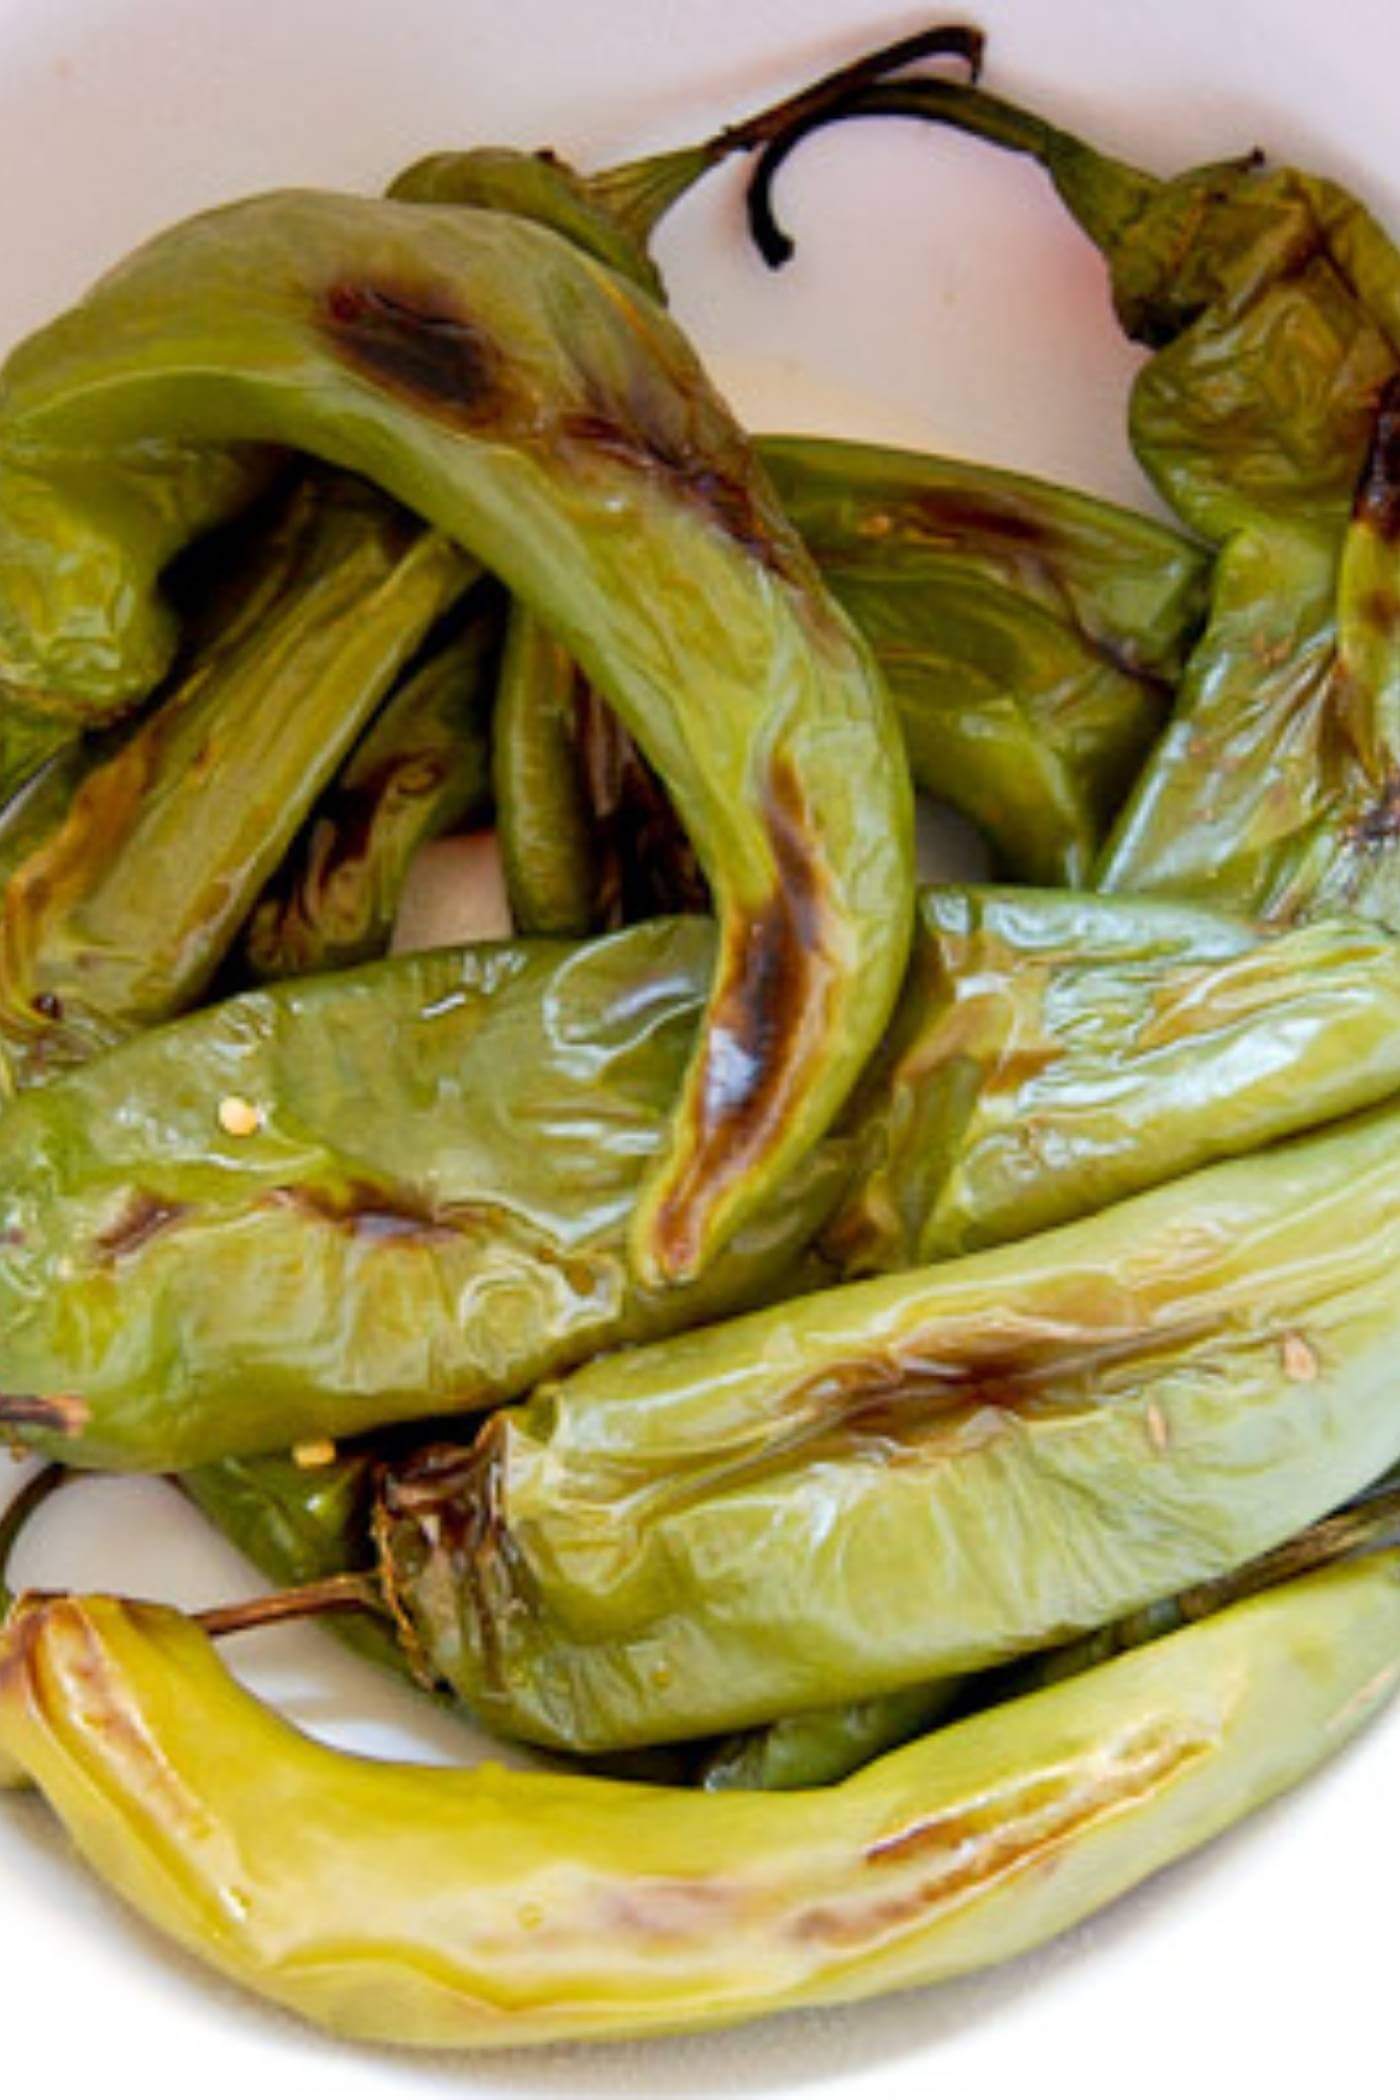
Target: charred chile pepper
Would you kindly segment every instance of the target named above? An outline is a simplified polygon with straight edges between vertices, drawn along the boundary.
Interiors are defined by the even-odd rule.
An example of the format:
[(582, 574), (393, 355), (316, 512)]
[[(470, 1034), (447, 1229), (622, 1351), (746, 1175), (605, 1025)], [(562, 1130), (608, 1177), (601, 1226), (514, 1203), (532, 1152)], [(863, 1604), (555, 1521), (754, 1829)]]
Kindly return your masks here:
[[(1037, 116), (957, 83), (923, 80), (868, 86), (844, 101), (838, 116), (913, 115), (970, 132), (1038, 160), (1109, 266), (1115, 307), (1126, 332), (1155, 351), (1133, 385), (1129, 432), (1142, 466), (1182, 518), (1219, 549), (1209, 626), (1185, 673), (1175, 717), (1111, 838), (1098, 875), (1103, 888), (1167, 890), (1283, 921), (1317, 909), (1347, 909), (1400, 925), (1400, 877), (1395, 850), (1400, 804), (1400, 675), (1395, 654), (1396, 519), (1400, 512), (1400, 259), (1380, 225), (1337, 184), (1248, 156), (1163, 181), (1102, 155)], [(809, 119), (773, 146), (758, 178), (752, 217), (772, 261), (788, 246), (766, 210), (770, 177), (794, 142), (829, 116)]]
[(818, 1793), (715, 1794), (497, 1768), (451, 1773), (357, 1759), (309, 1741), (235, 1684), (200, 1631), (173, 1611), (97, 1598), (21, 1603), (0, 1646), (0, 1782), (37, 1784), (93, 1869), (148, 1921), (243, 1985), (339, 2033), (418, 2046), (482, 2046), (696, 2028), (948, 1978), (1037, 1946), (1298, 1781), (1375, 1713), (1400, 1679), (1400, 1556), (1386, 1552), (1293, 1582), (1035, 1695), (939, 1732)]
[[(232, 636), (216, 638), (169, 695), (107, 755), (84, 769), (79, 783), (61, 758), (16, 813), (16, 829), (30, 848), (15, 860), (0, 898), (0, 1041), (9, 1091), (34, 1083), (192, 1005), (208, 984), (314, 798), (431, 625), (468, 583), (471, 567), (453, 546), (362, 487), (309, 484), (295, 497), (294, 558), (273, 557), (279, 588)], [(54, 807), (65, 785), (75, 786), (67, 808)]]
[(1366, 921), (1328, 920), (1272, 933), (1223, 914), (1166, 900), (945, 887), (924, 892), (910, 977), (886, 1043), (864, 1077), (844, 1126), (856, 1149), (853, 1189), (823, 1236), (824, 1252), (848, 1274), (883, 1273), (1014, 1240), (1082, 1216), (1222, 1157), (1237, 1156), (1384, 1099), (1400, 1084), (1400, 947)]
[[(1143, 1188), (1381, 1101), (1400, 1089), (1400, 955), (1378, 930), (1340, 921), (1268, 936), (1206, 911), (1151, 901), (950, 889), (925, 896), (917, 955), (890, 1040), (841, 1127), (698, 1298), (656, 1299), (627, 1280), (620, 1254), (627, 1212), (679, 1081), (712, 962), (714, 930), (703, 920), (656, 922), (590, 944), (522, 944), (416, 958), (238, 1000), (137, 1042), (17, 1103), (0, 1124), (0, 1395), (0, 1419), (78, 1463), (160, 1469), (513, 1396), (547, 1371), (613, 1345), (801, 1286), (798, 1247), (820, 1231), (825, 1258), (850, 1273), (890, 1270), (1085, 1214)], [(217, 1120), (224, 1103), (242, 1104), (258, 1128), (233, 1142)]]
[(186, 223), (148, 244), (74, 310), (14, 352), (0, 377), (0, 457), (21, 457), (36, 476), (81, 451), (89, 481), (155, 435), (221, 448), (239, 440), (292, 443), (363, 472), (475, 553), (563, 640), (657, 766), (710, 879), (723, 936), (709, 1006), (671, 1131), (638, 1202), (630, 1244), (644, 1279), (673, 1280), (697, 1272), (829, 1125), (884, 1026), (902, 974), (912, 913), (910, 794), (892, 709), (873, 663), (830, 600), (742, 438), (661, 310), (546, 230), (521, 219), (464, 208), (365, 202), (304, 192), (254, 200)]
[(818, 1147), (696, 1286), (652, 1293), (635, 1282), (624, 1253), (639, 1181), (661, 1145), (701, 1012), (714, 952), (714, 928), (697, 920), (650, 924), (587, 946), (504, 944), (412, 956), (250, 994), (139, 1038), (16, 1102), (0, 1122), (0, 1300), (0, 1423), (53, 1445), (74, 1465), (164, 1470), (497, 1401), (598, 1350), (749, 1305), (813, 1272), (803, 1253), (844, 1186), (844, 1147)]
[(436, 649), (393, 693), (311, 818), (307, 831), (252, 915), (242, 947), (251, 974), (261, 980), (316, 973), (372, 960), (386, 951), (409, 866), (420, 845), (489, 811), (489, 711), (502, 611), (493, 594), (474, 604), (459, 633)]
[(471, 1450), (431, 1449), (388, 1475), (381, 1528), (386, 1579), (425, 1665), (503, 1732), (582, 1751), (708, 1734), (975, 1669), (1070, 1636), (1238, 1565), (1365, 1487), (1400, 1451), (1388, 1370), (1400, 1330), (1393, 1280), (1400, 1249), (1400, 1117), (1392, 1106), (1311, 1137), (1201, 1172), (1038, 1238), (925, 1270), (841, 1288), (595, 1363), (490, 1419)]

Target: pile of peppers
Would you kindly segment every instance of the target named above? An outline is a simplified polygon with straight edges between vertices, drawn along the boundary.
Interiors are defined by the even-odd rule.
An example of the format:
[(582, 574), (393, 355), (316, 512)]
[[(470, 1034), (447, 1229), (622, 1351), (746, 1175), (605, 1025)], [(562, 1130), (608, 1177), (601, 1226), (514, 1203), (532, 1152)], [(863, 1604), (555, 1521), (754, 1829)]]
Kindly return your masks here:
[[(348, 2036), (446, 2048), (687, 2030), (959, 1975), (1039, 1944), (1303, 1778), (1400, 1684), (1400, 837), (1400, 254), (1338, 186), (1251, 155), (1160, 180), (984, 90), (980, 35), (951, 25), (903, 40), (694, 147), (587, 176), (552, 155), (476, 147), (422, 159), (377, 199), (298, 190), (227, 205), (159, 234), (0, 368), (0, 1431), (31, 1466), (0, 1527), (0, 1784), (39, 1788), (90, 1865), (149, 1922), (249, 1989)], [(1127, 432), (1172, 525), (1005, 471), (836, 440), (744, 433), (668, 313), (649, 239), (668, 208), (720, 161), (751, 155), (751, 230), (770, 262), (786, 260), (774, 182), (799, 144), (831, 123), (889, 115), (955, 127), (1037, 161), (1106, 263), (1117, 321), (1143, 347)], [(24, 1525), (53, 1490), (87, 1471), (163, 1474), (276, 1588), (196, 1617), (118, 1595), (10, 1594), (3, 1573)], [(426, 1771), (311, 1743), (238, 1685), (216, 1643), (279, 1617), (318, 1614), (366, 1655), (498, 1734), (550, 1752), (545, 1770)], [(417, 948), (401, 937), (416, 872), (451, 845), (470, 877), (480, 940)], [(984, 839), (990, 880), (918, 886), (915, 797), (958, 808)]]

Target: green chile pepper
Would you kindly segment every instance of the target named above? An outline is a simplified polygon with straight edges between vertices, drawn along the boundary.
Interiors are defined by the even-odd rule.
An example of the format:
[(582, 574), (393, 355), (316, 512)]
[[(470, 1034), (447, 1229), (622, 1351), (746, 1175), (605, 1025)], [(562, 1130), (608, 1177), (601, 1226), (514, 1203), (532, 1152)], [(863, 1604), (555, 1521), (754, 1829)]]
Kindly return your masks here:
[[(1131, 512), (1018, 475), (838, 439), (760, 439), (758, 450), (827, 584), (864, 634), (894, 696), (915, 785), (961, 809), (980, 828), (1005, 871), (1023, 881), (1086, 881), (1106, 830), (1165, 717), (1167, 702), (1204, 615), (1206, 556), (1178, 535)], [(599, 926), (598, 816), (584, 782), (577, 721), (579, 679), (566, 652), (529, 622), (519, 621), (508, 645), (495, 725), (496, 791), (509, 889), (518, 924), (529, 932), (582, 934)]]
[(1023, 476), (874, 446), (792, 438), (762, 440), (760, 454), (829, 587), (867, 638), (895, 696), (915, 783), (963, 810), (989, 839), (1001, 867), (1022, 881), (1083, 884), (1108, 826), (1158, 731), (1205, 612), (1207, 565), (1202, 552), (1168, 529), (1120, 508)]
[(198, 1628), (171, 1611), (90, 1597), (21, 1604), (0, 1647), (0, 1781), (38, 1785), (90, 1866), (150, 1923), (245, 1987), (340, 2033), (402, 2044), (459, 2048), (717, 2026), (788, 2006), (845, 2000), (965, 1973), (1042, 1943), (1297, 1782), (1374, 1714), (1400, 1678), (1400, 1555), (1387, 1552), (1296, 1581), (1043, 1692), (936, 1733), (820, 1793), (727, 1794), (495, 1768), (457, 1773), (360, 1759), (309, 1741), (237, 1685)]
[(1067, 1222), (1223, 1157), (1236, 1156), (1383, 1100), (1400, 1087), (1400, 947), (1366, 921), (1322, 920), (1286, 931), (1261, 929), (1221, 913), (1159, 899), (951, 887), (923, 891), (910, 977), (886, 1041), (862, 1081), (843, 1125), (856, 1150), (852, 1190), (823, 1235), (823, 1252), (847, 1274), (886, 1273), (1009, 1241)]
[(458, 633), (438, 647), (393, 693), (310, 818), (306, 832), (260, 901), (243, 936), (243, 956), (253, 977), (263, 981), (354, 966), (386, 952), (408, 868), (420, 845), (486, 814), (489, 808), (489, 711), (502, 610), (494, 593), (478, 596)]
[(712, 925), (696, 920), (653, 923), (584, 947), (506, 943), (420, 954), (252, 993), (134, 1040), (15, 1102), (0, 1123), (0, 1421), (75, 1465), (160, 1471), (491, 1403), (597, 1351), (754, 1303), (817, 1272), (805, 1251), (844, 1186), (845, 1149), (834, 1140), (816, 1149), (695, 1286), (655, 1292), (636, 1282), (624, 1254), (640, 1181), (661, 1146), (702, 1009), (716, 941)]
[[(1122, 326), (1155, 352), (1133, 384), (1129, 433), (1144, 470), (1185, 521), (1219, 548), (1209, 626), (1185, 673), (1175, 717), (1121, 818), (1098, 873), (1101, 887), (1127, 891), (1162, 889), (1282, 921), (1316, 909), (1347, 909), (1400, 925), (1400, 881), (1393, 844), (1400, 829), (1400, 725), (1394, 619), (1400, 474), (1400, 258), (1379, 225), (1338, 185), (1249, 157), (1161, 181), (1100, 154), (1032, 114), (952, 82), (914, 81), (867, 88), (842, 103), (840, 115), (913, 114), (969, 131), (1040, 161), (1072, 214), (1105, 255)], [(797, 134), (788, 135), (763, 169), (753, 216), (774, 260), (782, 258), (766, 213), (766, 183)]]
[(189, 221), (152, 241), (72, 311), (13, 353), (0, 377), (0, 457), (22, 457), (35, 474), (81, 450), (89, 478), (156, 434), (218, 447), (242, 438), (296, 444), (364, 473), (476, 554), (563, 640), (658, 768), (711, 881), (723, 937), (706, 1019), (664, 1149), (636, 1206), (631, 1253), (647, 1281), (695, 1274), (829, 1125), (885, 1024), (901, 978), (912, 914), (911, 797), (892, 710), (872, 661), (827, 596), (742, 438), (662, 312), (553, 234), (522, 219), (464, 208), (368, 202), (304, 192), (264, 197)]
[(84, 773), (65, 810), (52, 807), (67, 774), (41, 780), (18, 814), (20, 829), (31, 829), (38, 809), (55, 820), (11, 869), (0, 902), (0, 1043), (9, 1091), (49, 1079), (55, 1071), (193, 1004), (206, 987), (313, 800), (424, 635), (469, 580), (470, 566), (453, 546), (362, 487), (311, 484), (296, 496), (298, 554), (286, 570), (278, 596), (233, 639), (217, 641), (152, 712)]
[[(0, 1396), (0, 1422), (29, 1428), (72, 1462), (170, 1470), (199, 1457), (259, 1449), (513, 1396), (548, 1369), (652, 1331), (666, 1304), (629, 1283), (620, 1256), (626, 1216), (678, 1082), (712, 967), (714, 929), (699, 919), (660, 922), (581, 946), (520, 944), (414, 959), (234, 1001), (140, 1040), (16, 1103), (0, 1125)], [(1013, 1237), (1385, 1099), (1400, 1088), (1399, 955), (1374, 928), (1340, 922), (1265, 936), (1219, 914), (1151, 901), (951, 889), (924, 897), (920, 945), (890, 1041), (837, 1134), (797, 1177), (708, 1297), (677, 1299), (666, 1327), (799, 1285), (798, 1246), (821, 1231), (824, 1256), (851, 1271), (900, 1268), (979, 1240)], [(264, 1119), (258, 1132), (230, 1143), (216, 1120), (227, 1100)]]
[(1068, 1637), (1240, 1564), (1364, 1487), (1400, 1450), (1388, 1376), (1400, 1331), (1393, 1281), (1400, 1250), (1400, 1114), (1391, 1106), (1316, 1135), (1199, 1172), (1048, 1234), (929, 1269), (846, 1286), (594, 1363), (487, 1421), (471, 1450), (429, 1449), (385, 1478), (383, 1577), (424, 1664), (501, 1731), (580, 1751), (705, 1735), (974, 1669)]

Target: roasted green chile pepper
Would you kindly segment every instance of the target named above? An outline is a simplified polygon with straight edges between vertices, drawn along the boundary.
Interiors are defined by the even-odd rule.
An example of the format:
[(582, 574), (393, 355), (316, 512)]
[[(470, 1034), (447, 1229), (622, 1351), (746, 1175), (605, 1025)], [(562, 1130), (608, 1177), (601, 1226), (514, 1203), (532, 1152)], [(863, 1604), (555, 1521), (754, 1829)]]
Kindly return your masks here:
[[(915, 785), (964, 811), (981, 830), (1005, 873), (1025, 881), (1082, 883), (1164, 716), (1205, 609), (1207, 558), (1178, 534), (1128, 511), (1020, 475), (830, 438), (760, 439), (758, 450), (827, 584), (864, 634), (894, 695)], [(527, 931), (582, 934), (600, 924), (596, 813), (586, 788), (578, 727), (579, 679), (567, 653), (531, 623), (508, 647), (495, 728), (497, 798), (510, 894), (518, 923)]]
[(823, 1235), (823, 1250), (846, 1274), (883, 1273), (1010, 1241), (1080, 1217), (1222, 1157), (1237, 1156), (1384, 1099), (1400, 1087), (1400, 946), (1366, 921), (1333, 919), (1273, 932), (1223, 914), (1166, 900), (953, 886), (924, 891), (910, 976), (885, 1044), (863, 1078), (844, 1125), (856, 1151), (852, 1191)]
[(386, 952), (409, 866), (421, 845), (489, 811), (489, 717), (502, 609), (496, 595), (479, 593), (459, 632), (436, 648), (390, 697), (311, 817), (306, 832), (260, 901), (243, 936), (242, 953), (252, 975), (261, 981), (351, 967)]
[(710, 1734), (979, 1668), (1086, 1630), (1240, 1564), (1358, 1492), (1400, 1452), (1389, 1377), (1400, 1326), (1393, 1281), (1400, 1250), (1400, 1113), (1390, 1106), (1304, 1139), (1202, 1171), (1057, 1231), (928, 1269), (835, 1289), (589, 1365), (488, 1420), (471, 1449), (430, 1448), (386, 1477), (383, 1577), (424, 1664), (501, 1731), (584, 1752)]
[(0, 901), (0, 1044), (7, 1092), (30, 1085), (190, 1006), (206, 988), (307, 810), (424, 636), (470, 579), (471, 566), (456, 548), (362, 486), (309, 483), (295, 496), (297, 551), (272, 602), (234, 638), (215, 640), (168, 697), (83, 773), (66, 809), (53, 806), (70, 775), (62, 757), (16, 813), (16, 829), (32, 834), (38, 809), (52, 820), (11, 868)]
[(709, 922), (654, 922), (587, 946), (505, 943), (416, 955), (251, 993), (141, 1037), (16, 1102), (0, 1122), (0, 1393), (0, 1420), (76, 1465), (161, 1471), (495, 1402), (594, 1352), (760, 1301), (812, 1271), (804, 1251), (844, 1187), (845, 1147), (819, 1146), (696, 1285), (654, 1293), (636, 1282), (624, 1252), (640, 1180), (661, 1146), (704, 1002), (716, 937)]
[(301, 191), (257, 199), (184, 223), (141, 249), (73, 311), (14, 351), (0, 378), (0, 457), (22, 458), (36, 476), (81, 451), (86, 483), (156, 436), (219, 448), (241, 439), (295, 444), (364, 473), (473, 552), (562, 639), (658, 768), (709, 877), (723, 933), (710, 1002), (671, 1131), (637, 1203), (630, 1244), (641, 1275), (652, 1283), (694, 1275), (829, 1126), (887, 1018), (903, 969), (912, 914), (911, 798), (892, 708), (872, 661), (828, 596), (744, 442), (679, 334), (658, 308), (550, 232), (523, 219), (463, 208), (377, 203)]
[(704, 1759), (699, 1782), (710, 1791), (752, 1790), (785, 1791), (835, 1784), (888, 1751), (930, 1730), (947, 1716), (961, 1694), (963, 1679), (952, 1678), (918, 1685), (873, 1699), (786, 1716), (766, 1726), (729, 1737)]
[[(1146, 472), (1183, 519), (1219, 549), (1209, 626), (1183, 680), (1177, 713), (1111, 838), (1098, 875), (1102, 887), (1127, 891), (1166, 890), (1283, 921), (1316, 909), (1347, 909), (1400, 925), (1395, 839), (1400, 831), (1400, 682), (1395, 643), (1400, 457), (1400, 258), (1378, 223), (1338, 185), (1248, 156), (1162, 181), (1102, 155), (1040, 118), (973, 89), (927, 79), (865, 89), (842, 104), (842, 115), (913, 114), (969, 131), (1038, 160), (1109, 266), (1116, 309), (1126, 332), (1155, 351), (1133, 384), (1129, 434)], [(755, 222), (779, 260), (763, 204), (781, 143), (759, 183)]]
[(0, 1646), (0, 1781), (38, 1785), (91, 1867), (149, 1922), (244, 1986), (336, 2032), (400, 2044), (452, 2047), (611, 2037), (718, 2025), (796, 2005), (845, 2000), (961, 1974), (1037, 1946), (1298, 1781), (1375, 1713), (1400, 1679), (1400, 1556), (1386, 1552), (1291, 1583), (1045, 1691), (937, 1733), (818, 1793), (725, 1794), (484, 1767), (457, 1773), (359, 1759), (309, 1741), (235, 1684), (198, 1628), (171, 1611), (96, 1598), (21, 1603)]
[(1022, 476), (880, 447), (802, 438), (762, 440), (760, 454), (826, 582), (871, 645), (893, 691), (916, 785), (962, 809), (988, 838), (1001, 868), (1023, 881), (1083, 885), (1104, 835), (1161, 724), (1205, 612), (1205, 554), (1168, 529), (1129, 511)]
[[(683, 1069), (713, 959), (713, 927), (696, 920), (656, 922), (587, 945), (521, 944), (415, 959), (236, 1000), (137, 1042), (15, 1104), (0, 1125), (0, 1395), (0, 1421), (31, 1426), (72, 1462), (168, 1470), (224, 1451), (266, 1449), (514, 1395), (547, 1369), (652, 1331), (667, 1302), (635, 1289), (622, 1272), (624, 1220)], [(799, 1285), (797, 1247), (824, 1229), (825, 1257), (852, 1272), (898, 1268), (987, 1239), (1010, 1238), (1382, 1100), (1400, 1088), (1399, 955), (1376, 929), (1341, 921), (1265, 936), (1220, 915), (1159, 902), (954, 889), (925, 897), (919, 948), (889, 1044), (839, 1130), (698, 1300), (679, 1295), (667, 1328)], [(260, 1127), (235, 1141), (218, 1123), (228, 1109)]]

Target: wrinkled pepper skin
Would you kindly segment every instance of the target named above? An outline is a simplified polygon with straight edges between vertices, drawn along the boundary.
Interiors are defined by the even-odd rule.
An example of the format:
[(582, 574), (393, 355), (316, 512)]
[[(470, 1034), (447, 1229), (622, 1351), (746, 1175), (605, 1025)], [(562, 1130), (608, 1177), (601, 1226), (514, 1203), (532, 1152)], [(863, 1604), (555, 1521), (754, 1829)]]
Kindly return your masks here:
[(711, 883), (723, 936), (710, 1001), (670, 1133), (635, 1212), (631, 1253), (645, 1282), (675, 1281), (697, 1273), (829, 1126), (883, 1028), (899, 986), (912, 922), (912, 799), (892, 707), (872, 660), (827, 595), (736, 426), (710, 389), (690, 349), (658, 307), (546, 229), (511, 215), (289, 192), (188, 220), (147, 245), (71, 312), (13, 352), (0, 378), (0, 459), (22, 457), (35, 474), (80, 450), (90, 475), (156, 436), (219, 448), (241, 441), (294, 444), (364, 474), (473, 553), (565, 643), (662, 775)]
[(1263, 1552), (1376, 1479), (1400, 1451), (1390, 1375), (1400, 1334), (1400, 1114), (1390, 1107), (1318, 1135), (1198, 1173), (1052, 1233), (925, 1270), (843, 1287), (596, 1362), (490, 1419), (469, 1451), (432, 1447), (387, 1475), (381, 1526), (385, 1582), (422, 1661), (500, 1731), (581, 1752), (706, 1735), (984, 1667), (1103, 1624)]
[(1234, 1157), (1382, 1101), (1400, 1089), (1400, 946), (1366, 921), (1331, 919), (1272, 933), (1221, 913), (1165, 900), (951, 886), (923, 891), (910, 976), (886, 1042), (859, 1088), (844, 1126), (856, 1150), (852, 1190), (821, 1241), (826, 1255), (848, 1275), (887, 1273), (1017, 1239), (1075, 1219), (1221, 1158)]
[(509, 1770), (442, 1771), (359, 1759), (309, 1741), (235, 1683), (202, 1633), (174, 1612), (97, 1597), (21, 1604), (0, 1647), (0, 1779), (39, 1787), (89, 1865), (147, 1921), (236, 1982), (342, 2035), (422, 2047), (502, 2046), (568, 2038), (610, 2038), (727, 2024), (792, 2006), (845, 2001), (964, 1974), (1041, 1944), (1296, 1783), (1363, 1726), (1400, 1678), (1400, 1569), (1392, 1552), (1295, 1582), (1018, 1703), (939, 1732), (818, 1793), (723, 1794)]
[(760, 441), (761, 457), (827, 583), (872, 647), (894, 695), (916, 784), (962, 809), (983, 831), (1005, 872), (1027, 882), (1084, 884), (1106, 829), (1165, 718), (1171, 695), (1204, 618), (1208, 569), (1205, 553), (1163, 525), (1033, 478), (887, 448), (808, 438), (770, 438)]
[(1108, 264), (1115, 307), (1126, 333), (1156, 351), (1133, 384), (1129, 434), (1144, 469), (1185, 522), (1219, 549), (1208, 628), (1185, 673), (1174, 718), (1110, 839), (1097, 876), (1104, 889), (1166, 891), (1283, 922), (1314, 910), (1347, 909), (1399, 926), (1400, 668), (1394, 609), (1400, 582), (1400, 258), (1380, 225), (1337, 184), (1249, 157), (1160, 180), (1102, 155), (1033, 114), (958, 84), (926, 81), (873, 87), (843, 104), (843, 114), (923, 115), (1036, 158)]
[[(170, 695), (77, 783), (70, 802), (12, 870), (0, 896), (0, 1042), (7, 1092), (29, 1086), (191, 1006), (206, 988), (308, 809), (425, 635), (468, 582), (471, 568), (454, 546), (363, 487), (308, 484), (295, 499), (297, 549), (274, 600), (227, 641), (217, 638)], [(52, 806), (46, 777), (39, 779), (34, 802)], [(30, 828), (35, 810), (26, 802), (18, 819)]]
[(695, 1286), (652, 1293), (635, 1282), (624, 1252), (640, 1180), (660, 1147), (705, 999), (715, 929), (698, 920), (651, 924), (579, 949), (543, 943), (435, 951), (248, 994), (133, 1041), (16, 1102), (0, 1123), (0, 1422), (80, 1466), (163, 1471), (500, 1401), (598, 1350), (708, 1318), (798, 1286), (810, 1240), (844, 1187), (844, 1148), (819, 1147)]
[(437, 648), (392, 694), (315, 811), (302, 838), (251, 916), (242, 953), (251, 974), (259, 982), (348, 968), (386, 953), (409, 866), (420, 845), (486, 816), (490, 808), (490, 715), (503, 608), (493, 593), (474, 606), (460, 632)]
[[(192, 1435), (203, 1458), (515, 1396), (548, 1368), (649, 1332), (665, 1307), (622, 1274), (624, 1223), (684, 1065), (712, 964), (714, 929), (695, 919), (653, 923), (587, 945), (515, 944), (414, 959), (233, 1002), (137, 1042), (17, 1103), (0, 1126), (0, 1395), (0, 1418), (43, 1438), (74, 1463), (175, 1469)], [(1340, 922), (1264, 936), (1218, 914), (1151, 901), (953, 889), (925, 895), (919, 948), (890, 1041), (845, 1121), (699, 1300), (680, 1293), (667, 1328), (829, 1276), (826, 1265), (796, 1266), (800, 1242), (820, 1233), (824, 1261), (856, 1273), (904, 1269), (972, 1242), (1014, 1237), (1385, 1099), (1400, 1087), (1399, 959), (1383, 934)], [(227, 1098), (268, 1116), (258, 1134), (231, 1141), (216, 1118)], [(376, 1328), (370, 1294), (396, 1279)]]

